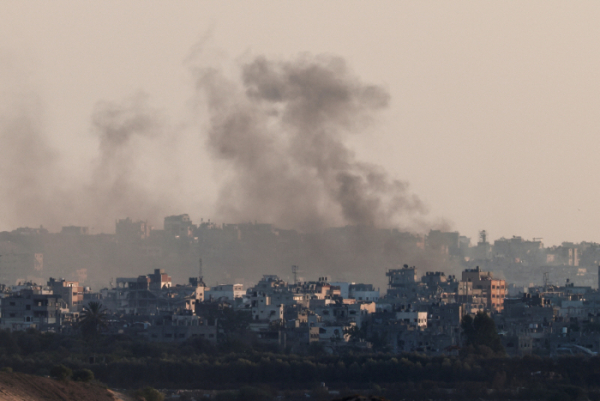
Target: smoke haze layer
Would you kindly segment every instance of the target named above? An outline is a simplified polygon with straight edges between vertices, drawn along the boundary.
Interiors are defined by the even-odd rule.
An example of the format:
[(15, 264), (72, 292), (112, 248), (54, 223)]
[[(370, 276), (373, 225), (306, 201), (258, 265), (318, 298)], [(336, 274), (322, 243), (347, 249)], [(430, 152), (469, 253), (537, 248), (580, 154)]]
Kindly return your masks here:
[[(195, 105), (203, 107), (197, 114), (205, 129), (189, 133), (185, 130), (195, 123), (186, 119), (175, 129), (169, 126), (164, 112), (153, 107), (148, 95), (140, 93), (119, 101), (99, 101), (91, 113), (89, 132), (83, 135), (95, 151), (83, 165), (74, 165), (72, 143), (53, 141), (47, 134), (43, 116), (43, 103), (26, 84), (8, 84), (14, 71), (3, 70), (10, 79), (1, 82), (0, 104), (1, 172), (0, 195), (3, 201), (1, 222), (5, 229), (43, 225), (55, 231), (66, 225), (93, 226), (93, 232), (114, 232), (114, 219), (127, 217), (146, 220), (160, 229), (164, 215), (189, 213), (194, 217), (204, 215), (229, 223), (257, 221), (306, 232), (347, 224), (385, 228), (415, 228), (426, 211), (420, 199), (410, 192), (407, 183), (393, 178), (379, 165), (359, 161), (348, 145), (348, 139), (365, 131), (380, 111), (389, 106), (389, 94), (383, 87), (364, 83), (351, 72), (340, 57), (304, 55), (292, 60), (273, 60), (260, 56), (238, 66), (229, 74), (225, 68), (199, 68), (194, 70)], [(196, 172), (210, 162), (218, 177), (215, 184), (201, 180)], [(217, 200), (212, 208), (205, 206), (210, 197)], [(210, 155), (208, 161), (199, 161), (206, 152)]]
[(283, 228), (293, 228), (307, 232), (345, 224), (384, 227), (410, 226), (414, 217), (426, 212), (420, 199), (410, 192), (406, 183), (390, 177), (382, 167), (359, 161), (346, 144), (349, 135), (356, 134), (367, 127), (377, 112), (387, 107), (390, 95), (382, 87), (365, 84), (351, 74), (342, 58), (326, 56), (315, 57), (304, 56), (292, 61), (274, 61), (260, 56), (241, 66), (241, 80), (231, 80), (218, 70), (209, 68), (198, 70), (197, 85), (200, 95), (205, 96), (210, 118), (207, 146), (211, 154), (229, 173), (220, 191), (216, 211), (219, 218), (234, 222), (253, 220), (271, 223)]

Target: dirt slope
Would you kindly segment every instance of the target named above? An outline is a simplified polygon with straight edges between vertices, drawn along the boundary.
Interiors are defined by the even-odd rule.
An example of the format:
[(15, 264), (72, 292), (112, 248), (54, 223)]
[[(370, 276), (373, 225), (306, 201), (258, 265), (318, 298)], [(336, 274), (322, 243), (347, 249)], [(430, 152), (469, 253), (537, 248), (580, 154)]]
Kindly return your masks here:
[(108, 390), (96, 384), (75, 382), (70, 381), (66, 382), (62, 382), (52, 379), (18, 373), (10, 373), (0, 372), (0, 400), (17, 401), (39, 401), (37, 400), (52, 401), (57, 400), (74, 401), (86, 400), (93, 401), (115, 401), (115, 396)]

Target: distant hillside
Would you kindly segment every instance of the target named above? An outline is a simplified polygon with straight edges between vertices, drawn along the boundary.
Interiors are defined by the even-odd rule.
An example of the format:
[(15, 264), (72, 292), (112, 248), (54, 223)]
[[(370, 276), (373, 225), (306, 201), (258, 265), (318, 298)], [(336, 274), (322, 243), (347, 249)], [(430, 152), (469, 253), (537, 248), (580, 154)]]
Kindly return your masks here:
[(71, 381), (63, 382), (48, 378), (17, 373), (10, 373), (0, 372), (0, 400), (5, 401), (36, 401), (40, 400), (49, 401), (77, 401), (83, 400), (92, 401), (114, 401), (122, 399), (110, 391), (97, 384), (76, 382)]

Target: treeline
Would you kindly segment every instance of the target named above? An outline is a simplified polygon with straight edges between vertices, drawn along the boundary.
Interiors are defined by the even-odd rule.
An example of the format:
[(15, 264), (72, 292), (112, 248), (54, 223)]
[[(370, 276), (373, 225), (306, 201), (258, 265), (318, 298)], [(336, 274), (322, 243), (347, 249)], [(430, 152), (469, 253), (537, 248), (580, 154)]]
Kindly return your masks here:
[(422, 396), (438, 399), (456, 399), (468, 397), (510, 399), (576, 399), (581, 398), (600, 399), (600, 358), (567, 357), (556, 359), (528, 356), (521, 358), (502, 358), (484, 346), (463, 348), (460, 356), (429, 357), (418, 354), (395, 355), (386, 353), (329, 355), (314, 347), (311, 355), (295, 355), (282, 350), (276, 351), (233, 340), (214, 346), (199, 340), (178, 344), (149, 343), (122, 336), (101, 338), (91, 342), (80, 338), (33, 332), (0, 332), (0, 367), (9, 367), (19, 372), (46, 376), (55, 365), (62, 364), (73, 370), (90, 369), (98, 380), (117, 388), (140, 388), (151, 385), (156, 388), (199, 389), (236, 389), (250, 385), (263, 385), (282, 390), (313, 388), (323, 381), (331, 388), (364, 390), (376, 387), (381, 395), (393, 400), (401, 393), (408, 399), (417, 399)]

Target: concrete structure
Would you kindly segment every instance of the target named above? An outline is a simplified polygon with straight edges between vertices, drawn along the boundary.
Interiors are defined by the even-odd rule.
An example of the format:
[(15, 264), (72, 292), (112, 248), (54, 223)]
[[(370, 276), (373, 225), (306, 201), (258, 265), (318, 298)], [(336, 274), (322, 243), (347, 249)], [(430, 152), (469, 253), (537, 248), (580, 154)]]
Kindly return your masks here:
[(164, 230), (167, 234), (178, 237), (192, 237), (194, 232), (195, 227), (187, 214), (181, 214), (183, 215), (168, 216), (164, 218)]
[(147, 221), (133, 221), (129, 218), (124, 219), (116, 220), (116, 238), (118, 242), (123, 243), (134, 242), (138, 241), (143, 240), (149, 237), (151, 232), (152, 228)]
[(88, 227), (76, 226), (63, 226), (61, 230), (61, 234), (66, 235), (86, 235), (90, 234), (89, 228)]
[(149, 324), (140, 326), (141, 330), (137, 330), (137, 334), (143, 336), (151, 341), (162, 342), (182, 342), (192, 338), (200, 338), (213, 343), (217, 343), (218, 329), (216, 324), (209, 325), (207, 320), (195, 315), (190, 312), (179, 314), (161, 314), (152, 318)]
[(396, 320), (410, 326), (414, 326), (423, 328), (427, 326), (427, 312), (422, 312), (410, 310), (406, 310), (404, 311), (400, 311), (396, 312)]
[(236, 299), (242, 299), (246, 293), (243, 288), (243, 284), (225, 284), (221, 285), (214, 286), (207, 290), (204, 294), (207, 300), (227, 300), (232, 301)]
[(67, 281), (62, 278), (58, 280), (50, 278), (47, 284), (55, 295), (58, 295), (66, 304), (68, 309), (72, 312), (80, 312), (84, 305), (84, 287), (80, 286), (78, 281)]
[(349, 294), (348, 298), (354, 299), (358, 301), (362, 301), (375, 302), (379, 300), (380, 294), (378, 290), (375, 290), (372, 284), (353, 284), (349, 286)]
[(502, 312), (504, 305), (504, 299), (507, 293), (507, 288), (505, 280), (494, 279), (492, 272), (483, 272), (478, 266), (474, 269), (466, 269), (462, 274), (462, 279), (457, 294), (459, 298), (459, 302), (468, 303), (474, 303), (472, 297), (480, 298), (485, 301), (485, 307), (489, 310), (497, 312)]
[(14, 284), (31, 280), (42, 275), (44, 264), (43, 254), (35, 252), (28, 252), (20, 246), (10, 246), (0, 248), (0, 283), (7, 284)]
[(12, 331), (33, 328), (43, 331), (59, 331), (61, 322), (61, 307), (63, 306), (62, 299), (57, 295), (51, 295), (37, 294), (32, 290), (23, 290), (18, 293), (3, 299), (1, 306), (2, 316), (0, 324), (0, 328)]
[(416, 299), (418, 295), (418, 289), (419, 283), (417, 280), (416, 268), (405, 265), (400, 269), (391, 269), (385, 274), (388, 278), (388, 290), (385, 298), (397, 298), (410, 301)]
[(283, 322), (284, 314), (284, 304), (273, 304), (270, 296), (264, 293), (258, 293), (256, 292), (252, 294), (250, 299), (251, 303), (252, 320), (254, 321)]

